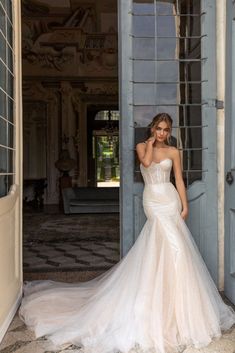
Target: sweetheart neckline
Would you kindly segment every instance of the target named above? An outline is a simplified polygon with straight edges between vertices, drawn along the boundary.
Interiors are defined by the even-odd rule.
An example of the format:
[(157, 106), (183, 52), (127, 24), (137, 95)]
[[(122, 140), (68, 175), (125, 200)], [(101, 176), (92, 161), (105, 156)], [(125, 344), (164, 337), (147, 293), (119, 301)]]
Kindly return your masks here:
[[(171, 160), (169, 161), (173, 162), (172, 159), (168, 158), (166, 158), (164, 159), (159, 162), (152, 161), (150, 165), (154, 164), (159, 165), (164, 161), (167, 160)], [(145, 168), (147, 167), (144, 167), (142, 163), (139, 163)]]
[(166, 160), (170, 160), (172, 163), (172, 159), (168, 158), (166, 158), (164, 159), (159, 162), (152, 161), (151, 163), (157, 164), (161, 164), (162, 162)]

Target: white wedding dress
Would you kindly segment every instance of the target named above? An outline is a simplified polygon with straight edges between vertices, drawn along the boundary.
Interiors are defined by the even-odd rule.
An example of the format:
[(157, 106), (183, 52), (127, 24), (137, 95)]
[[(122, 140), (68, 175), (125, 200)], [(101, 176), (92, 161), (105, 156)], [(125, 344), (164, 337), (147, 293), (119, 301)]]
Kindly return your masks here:
[(37, 337), (47, 336), (53, 344), (54, 348), (69, 343), (82, 346), (82, 351), (94, 353), (139, 352), (169, 353), (182, 351), (186, 346), (194, 346), (198, 348), (208, 345), (213, 338), (220, 337), (222, 330), (229, 329), (235, 322), (235, 312), (223, 302), (194, 242), (191, 234), (180, 214), (181, 210), (181, 203), (179, 195), (173, 184), (169, 181), (172, 161), (167, 158), (158, 163), (153, 162), (147, 169), (141, 164), (141, 170), (145, 183), (143, 202), (147, 220), (136, 242), (124, 258), (111, 269), (94, 280), (83, 283), (71, 284), (49, 281), (33, 281), (25, 285), (25, 293), (20, 310), (20, 316), (30, 328), (34, 330)]

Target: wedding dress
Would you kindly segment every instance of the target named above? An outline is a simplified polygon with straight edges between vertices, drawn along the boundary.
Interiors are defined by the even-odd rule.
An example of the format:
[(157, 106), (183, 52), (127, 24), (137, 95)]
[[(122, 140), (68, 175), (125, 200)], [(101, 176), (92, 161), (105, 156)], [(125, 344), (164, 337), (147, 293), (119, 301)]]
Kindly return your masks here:
[(181, 210), (181, 202), (177, 190), (169, 180), (173, 161), (167, 158), (158, 163), (153, 162), (147, 169), (141, 164), (141, 170), (145, 184), (143, 196), (143, 204), (147, 220), (136, 242), (124, 258), (112, 268), (97, 278), (84, 283), (68, 284), (50, 281), (33, 281), (25, 285), (25, 293), (20, 310), (20, 316), (30, 328), (34, 330), (37, 337), (47, 336), (55, 347), (69, 343), (82, 346), (82, 352), (100, 353), (137, 352), (169, 353), (182, 351), (187, 346), (203, 347), (209, 344), (213, 338), (220, 337), (222, 330), (229, 329), (235, 322), (235, 312), (223, 302), (194, 242), (191, 234), (180, 214)]

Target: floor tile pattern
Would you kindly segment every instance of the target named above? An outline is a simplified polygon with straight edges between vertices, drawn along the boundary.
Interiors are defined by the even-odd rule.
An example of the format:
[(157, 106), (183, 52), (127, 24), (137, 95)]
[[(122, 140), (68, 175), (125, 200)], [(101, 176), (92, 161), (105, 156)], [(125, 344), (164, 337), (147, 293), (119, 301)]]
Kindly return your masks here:
[(105, 270), (109, 268), (114, 264), (119, 261), (119, 244), (118, 242), (90, 240), (91, 241), (84, 241), (61, 242), (24, 244), (24, 272), (36, 272), (62, 270)]
[(95, 271), (106, 270), (119, 261), (119, 214), (87, 214), (65, 215), (56, 208), (39, 212), (28, 210), (24, 214), (24, 223), (23, 232), (24, 238), (23, 253), (24, 273), (58, 271)]

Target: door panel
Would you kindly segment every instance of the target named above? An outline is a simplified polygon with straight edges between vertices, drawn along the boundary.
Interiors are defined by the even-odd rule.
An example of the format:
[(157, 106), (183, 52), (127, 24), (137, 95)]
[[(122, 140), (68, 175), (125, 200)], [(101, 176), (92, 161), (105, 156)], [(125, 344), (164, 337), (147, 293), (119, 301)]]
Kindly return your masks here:
[(2, 303), (0, 313), (0, 339), (2, 338), (17, 309), (21, 295), (21, 285), (22, 281), (21, 266), (21, 240), (19, 228), (19, 186), (13, 185), (10, 190), (9, 194), (7, 196), (0, 199), (0, 205), (1, 209), (0, 218), (0, 267), (1, 271), (0, 292), (0, 302)]
[[(15, 2), (12, 8), (12, 1), (8, 0), (0, 3), (1, 29), (2, 43), (5, 43), (1, 49), (0, 63), (2, 68), (0, 79), (1, 108), (0, 117), (1, 128), (0, 155), (0, 279), (0, 342), (3, 337), (20, 303), (22, 288), (22, 201), (21, 195), (22, 193), (22, 180), (21, 125), (22, 120), (21, 115), (21, 51), (20, 46), (21, 40), (20, 35), (21, 31), (20, 24), (20, 1)], [(16, 60), (13, 60), (14, 55)]]
[(225, 95), (226, 99), (225, 104), (225, 213), (224, 217), (225, 221), (225, 294), (235, 305), (235, 180), (235, 142), (234, 138), (235, 134), (235, 74), (234, 66), (235, 54), (235, 24), (234, 20), (235, 10), (235, 5), (232, 0), (228, 0), (226, 12), (227, 16), (226, 21), (227, 28), (226, 35), (226, 88)]
[(145, 220), (142, 207), (142, 200), (143, 184), (135, 154), (135, 145), (145, 139), (146, 127), (151, 121), (153, 116), (160, 112), (167, 112), (172, 116), (173, 120), (172, 144), (177, 146), (181, 150), (183, 174), (188, 193), (190, 212), (188, 224), (215, 282), (217, 282), (217, 206), (216, 145), (216, 120), (215, 23), (215, 4), (213, 0), (191, 1), (182, 1), (126, 0), (125, 2), (119, 1), (119, 55), (120, 101), (121, 117), (120, 121), (121, 149), (121, 227), (122, 231), (121, 252), (124, 256), (134, 242), (140, 231)]

